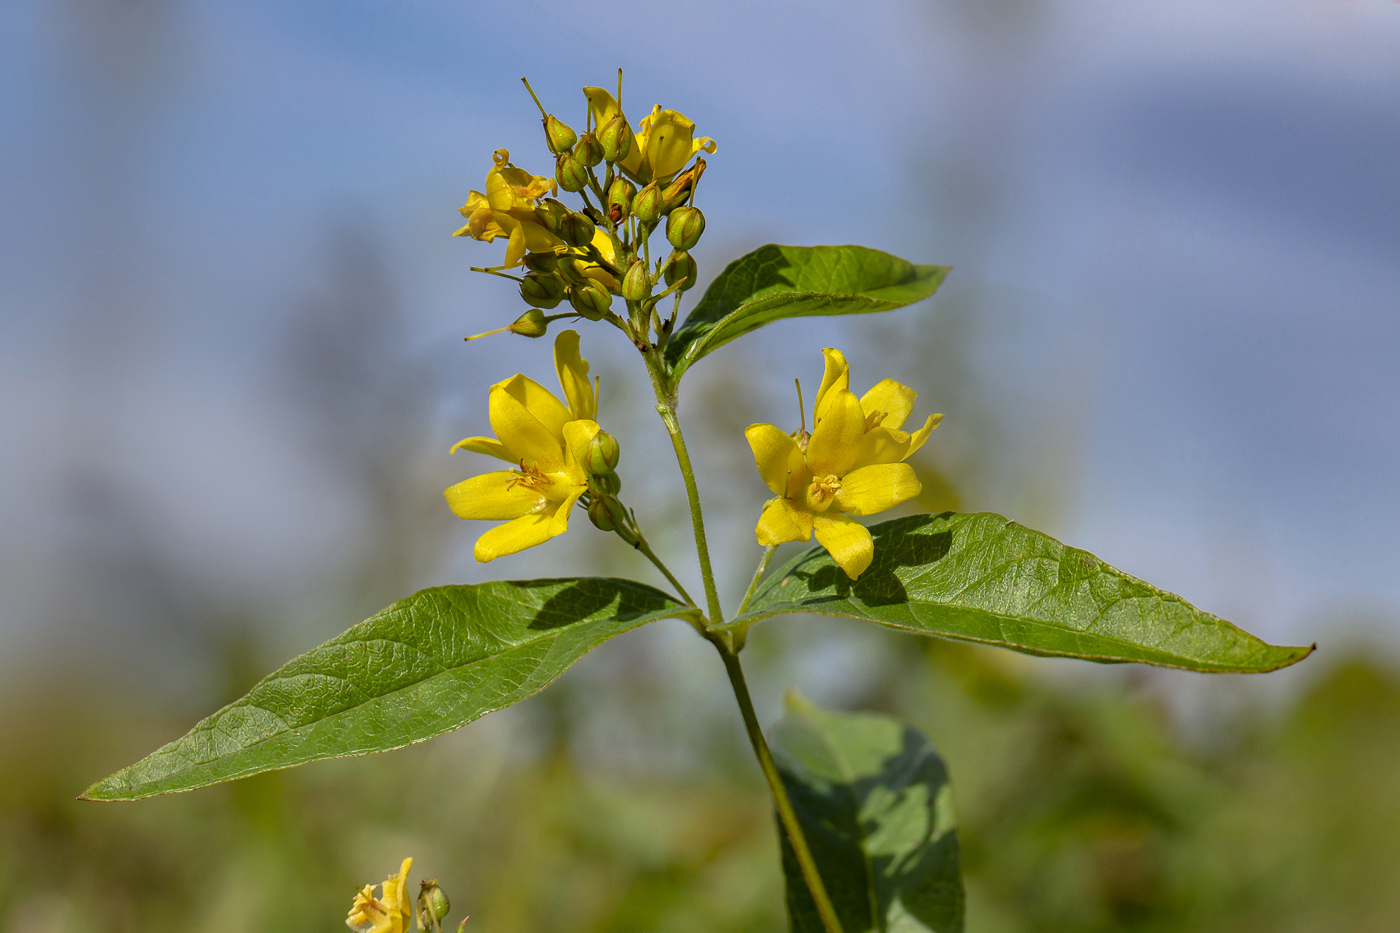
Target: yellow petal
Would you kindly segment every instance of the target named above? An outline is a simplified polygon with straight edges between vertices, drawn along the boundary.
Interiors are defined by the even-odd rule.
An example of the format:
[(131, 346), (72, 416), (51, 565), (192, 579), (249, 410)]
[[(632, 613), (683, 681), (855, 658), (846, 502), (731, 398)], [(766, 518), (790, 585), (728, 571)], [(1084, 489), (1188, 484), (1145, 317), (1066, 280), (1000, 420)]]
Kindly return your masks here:
[(539, 420), (516, 395), (506, 389), (509, 384), (526, 378), (518, 375), (509, 381), (492, 387), (489, 398), (489, 417), (493, 430), (504, 445), (527, 466), (534, 466), (545, 472), (555, 472), (563, 467), (562, 438)]
[[(609, 92), (604, 89), (595, 87), (584, 87), (584, 91), (589, 103), (589, 110), (595, 132), (602, 129), (613, 117), (622, 112), (618, 103)], [(620, 166), (627, 172), (635, 176), (641, 168), (646, 138), (639, 134)]]
[(837, 508), (850, 515), (863, 516), (871, 515), (893, 507), (918, 495), (921, 490), (921, 484), (912, 467), (905, 462), (872, 465), (853, 470), (843, 476), (841, 486), (836, 494), (834, 503)]
[(518, 464), (518, 459), (507, 448), (496, 439), (478, 436), (465, 438), (454, 445), (448, 453), (454, 453), (460, 449), (496, 457), (512, 464)]
[(883, 426), (879, 426), (866, 431), (858, 444), (856, 458), (851, 470), (874, 464), (883, 464), (896, 463), (903, 460), (909, 455), (910, 435), (902, 431), (889, 429)]
[(574, 481), (584, 482), (584, 465), (587, 461), (590, 443), (601, 427), (593, 420), (581, 419), (567, 422), (563, 428), (566, 452), (566, 471)]
[(551, 518), (553, 534), (557, 535), (564, 533), (567, 529), (569, 517), (575, 505), (587, 487), (581, 480), (572, 490), (552, 511)]
[(717, 150), (717, 144), (711, 137), (700, 137), (693, 142), (693, 149), (695, 152), (704, 151), (710, 154), (714, 154)]
[(527, 251), (527, 245), (524, 227), (517, 222), (513, 226), (510, 232), (504, 262), (505, 267), (513, 267), (521, 263)]
[(854, 394), (843, 388), (828, 390), (822, 404), (821, 414), (816, 423), (806, 450), (806, 465), (813, 477), (844, 474), (854, 466), (859, 450), (858, 446), (865, 432), (865, 419), (858, 400)]
[(768, 501), (764, 506), (755, 530), (756, 540), (761, 546), (772, 546), (798, 540), (806, 541), (810, 540), (813, 528), (813, 517), (808, 513), (797, 508), (793, 502), (785, 498), (777, 498)]
[(509, 521), (486, 532), (477, 541), (474, 548), (474, 557), (479, 562), (487, 562), (544, 543), (557, 534), (552, 516), (548, 514), (534, 514)]
[(592, 246), (596, 248), (608, 264), (616, 265), (616, 259), (613, 239), (602, 226), (597, 226), (591, 242)]
[[(558, 441), (562, 443), (562, 426), (572, 418), (568, 408), (551, 392), (520, 373), (511, 379), (499, 384), (526, 407), (528, 411), (550, 430)], [(512, 447), (505, 438), (501, 438), (507, 446)]]
[(750, 425), (744, 433), (751, 446), (759, 473), (770, 490), (780, 497), (795, 497), (806, 482), (806, 473), (801, 449), (793, 438), (774, 425), (758, 423)]
[(694, 123), (677, 111), (665, 110), (653, 116), (644, 156), (645, 166), (643, 171), (658, 181), (667, 179), (684, 168), (694, 152), (693, 139)]
[(848, 389), (849, 377), (849, 367), (845, 358), (841, 351), (833, 348), (827, 348), (822, 351), (825, 358), (825, 367), (823, 380), (816, 396), (813, 410), (816, 417), (820, 416), (823, 401), (828, 392), (835, 389)]
[(873, 540), (868, 530), (858, 522), (843, 514), (834, 511), (814, 518), (814, 532), (818, 541), (830, 554), (834, 560), (853, 581), (870, 566), (874, 553)]
[(933, 430), (937, 428), (943, 419), (943, 413), (929, 415), (924, 426), (912, 434), (909, 448), (905, 455), (906, 458), (918, 450), (926, 441)]
[(554, 347), (554, 360), (558, 377), (570, 412), (574, 419), (596, 419), (597, 405), (589, 375), (589, 363), (581, 358), (579, 347), (579, 334), (573, 330), (564, 330), (557, 336)]
[(520, 476), (514, 471), (496, 471), (474, 477), (449, 487), (444, 494), (450, 508), (459, 518), (477, 520), (509, 520), (543, 511), (548, 503), (543, 493), (520, 482)]
[(890, 429), (899, 429), (912, 411), (917, 394), (914, 390), (887, 377), (868, 391), (860, 400), (862, 409), (868, 419), (877, 413), (883, 413), (883, 418), (874, 423)]

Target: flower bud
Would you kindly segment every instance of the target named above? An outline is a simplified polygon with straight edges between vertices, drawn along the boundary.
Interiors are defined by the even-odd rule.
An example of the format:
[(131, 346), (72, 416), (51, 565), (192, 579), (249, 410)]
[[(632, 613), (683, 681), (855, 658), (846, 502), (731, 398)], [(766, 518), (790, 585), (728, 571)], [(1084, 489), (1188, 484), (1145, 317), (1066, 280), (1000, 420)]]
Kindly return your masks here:
[(560, 187), (565, 191), (578, 192), (587, 187), (588, 179), (584, 164), (575, 154), (561, 154), (558, 158), (556, 164), (556, 178)]
[(547, 144), (551, 152), (558, 154), (567, 152), (574, 146), (577, 137), (573, 129), (566, 124), (556, 118), (552, 113), (542, 120), (545, 129)]
[(679, 281), (684, 280), (684, 284), (680, 285), (679, 291), (683, 292), (693, 287), (696, 283), (698, 275), (698, 267), (696, 261), (687, 251), (677, 250), (672, 255), (671, 260), (664, 271), (664, 279), (668, 287), (674, 285)]
[(586, 319), (594, 321), (600, 320), (611, 308), (612, 296), (602, 285), (592, 279), (585, 279), (582, 283), (569, 288), (569, 301), (573, 308)]
[(434, 928), (436, 924), (445, 918), (450, 911), (450, 903), (445, 892), (437, 885), (437, 879), (420, 882), (420, 892), (417, 902), (416, 922), (419, 930), (425, 931)]
[(529, 271), (548, 274), (556, 271), (558, 264), (558, 255), (551, 252), (540, 252), (538, 253), (527, 253), (522, 260)]
[(632, 203), (632, 213), (639, 220), (647, 224), (653, 224), (659, 219), (663, 202), (662, 193), (658, 185), (652, 181), (637, 194)]
[(540, 223), (551, 233), (558, 235), (562, 219), (570, 212), (568, 207), (556, 199), (552, 198), (544, 198), (534, 212)]
[(598, 140), (602, 149), (603, 156), (607, 161), (615, 163), (623, 161), (631, 151), (634, 139), (634, 135), (624, 115), (618, 113), (598, 132)]
[(616, 496), (620, 491), (622, 484), (621, 477), (615, 472), (589, 476), (588, 483), (589, 488), (595, 497), (601, 497)]
[(565, 298), (565, 283), (555, 275), (540, 275), (531, 273), (525, 276), (520, 286), (521, 297), (529, 304), (536, 308), (553, 309)]
[(645, 300), (651, 294), (651, 285), (647, 272), (646, 264), (641, 260), (636, 260), (629, 269), (624, 278), (621, 289), (623, 297), (629, 301), (638, 302)]
[(613, 436), (604, 431), (599, 431), (590, 441), (587, 457), (586, 467), (590, 473), (596, 476), (614, 472), (620, 459), (620, 445)]
[(561, 222), (559, 235), (569, 246), (580, 249), (586, 248), (592, 240), (595, 230), (594, 222), (581, 213), (573, 212), (563, 218)]
[(677, 250), (687, 250), (695, 246), (704, 231), (705, 225), (704, 217), (699, 209), (692, 207), (681, 207), (674, 210), (669, 216), (666, 230), (667, 238)]
[(622, 509), (620, 503), (609, 497), (599, 496), (593, 498), (588, 509), (588, 515), (591, 522), (598, 528), (606, 532), (615, 531), (619, 527)]
[(662, 213), (669, 213), (685, 202), (706, 168), (705, 159), (697, 158), (694, 166), (675, 178), (672, 182), (663, 189), (662, 196)]
[(607, 205), (609, 216), (613, 224), (621, 223), (627, 215), (632, 203), (636, 190), (635, 186), (625, 178), (617, 177), (609, 188)]
[(596, 166), (603, 158), (603, 148), (592, 133), (586, 132), (579, 137), (573, 152), (574, 157), (579, 161), (590, 167)]

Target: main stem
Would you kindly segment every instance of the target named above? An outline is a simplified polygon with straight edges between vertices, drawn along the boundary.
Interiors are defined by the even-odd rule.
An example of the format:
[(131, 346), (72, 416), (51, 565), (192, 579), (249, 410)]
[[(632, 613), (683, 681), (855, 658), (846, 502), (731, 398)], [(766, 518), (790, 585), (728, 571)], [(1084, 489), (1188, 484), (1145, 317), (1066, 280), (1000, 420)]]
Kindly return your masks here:
[(675, 410), (675, 398), (670, 392), (660, 356), (662, 351), (655, 346), (643, 353), (657, 400), (657, 410), (670, 436), (686, 488), (693, 529), (705, 591), (710, 625), (718, 625), (724, 620), (709, 555), (699, 495), (693, 468)]
[(823, 882), (812, 854), (757, 718), (737, 654), (719, 639), (712, 639), (723, 660), (755, 754), (767, 781), (781, 821), (827, 933), (843, 933), (841, 925)]

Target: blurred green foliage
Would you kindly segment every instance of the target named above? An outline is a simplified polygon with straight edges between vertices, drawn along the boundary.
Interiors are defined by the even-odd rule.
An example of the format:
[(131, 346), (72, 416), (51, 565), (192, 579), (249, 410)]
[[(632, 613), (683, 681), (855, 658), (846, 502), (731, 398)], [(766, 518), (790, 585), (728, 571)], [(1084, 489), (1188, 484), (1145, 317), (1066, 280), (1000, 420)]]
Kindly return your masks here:
[[(533, 719), (492, 728), (491, 717), (447, 738), (386, 755), (324, 763), (186, 794), (123, 805), (84, 804), (72, 799), (92, 776), (182, 730), (186, 713), (144, 704), (92, 677), (67, 679), (57, 675), (10, 681), (0, 701), (0, 931), (7, 933), (338, 930), (354, 886), (381, 879), (406, 854), (416, 855), (415, 875), (438, 876), (470, 928), (498, 931), (759, 931), (785, 928), (775, 833), (763, 788), (742, 758), (716, 749), (713, 769), (639, 773), (580, 760), (567, 709), (588, 701), (569, 678), (524, 706)], [(1208, 736), (1182, 737), (1156, 691), (1173, 681), (1151, 678), (1086, 686), (1043, 675), (1071, 662), (1026, 660), (980, 648), (880, 635), (893, 640), (901, 669), (874, 702), (926, 729), (950, 762), (962, 829), (971, 931), (1130, 930), (1393, 930), (1400, 922), (1400, 677), (1367, 654), (1334, 661), (1283, 707), (1247, 700)]]

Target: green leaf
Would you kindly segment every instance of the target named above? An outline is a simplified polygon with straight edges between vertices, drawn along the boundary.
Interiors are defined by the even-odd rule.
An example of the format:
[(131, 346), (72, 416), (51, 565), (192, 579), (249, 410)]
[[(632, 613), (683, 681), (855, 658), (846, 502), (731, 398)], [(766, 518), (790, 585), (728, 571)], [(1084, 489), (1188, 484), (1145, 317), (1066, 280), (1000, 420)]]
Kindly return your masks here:
[(761, 326), (780, 319), (805, 316), (859, 314), (896, 309), (932, 295), (949, 272), (948, 266), (915, 265), (889, 254), (859, 246), (791, 247), (768, 244), (731, 263), (711, 284), (700, 301), (665, 345), (666, 360), (676, 381), (697, 360), (721, 346)]
[[(776, 763), (845, 933), (876, 931), (959, 933), (963, 930), (964, 902), (958, 842), (946, 767), (925, 736), (912, 727), (882, 715), (826, 713), (790, 691), (785, 716), (774, 729), (771, 745)], [(780, 828), (791, 933), (824, 933), (824, 928), (785, 833)]]
[(601, 642), (661, 617), (683, 615), (687, 608), (657, 589), (630, 581), (607, 578), (578, 578), (447, 586), (422, 590), (291, 661), (259, 683), (247, 695), (198, 723), (189, 733), (87, 790), (85, 799), (124, 800), (184, 790), (322, 759), (387, 751), (440, 735), (539, 692)]
[(801, 612), (852, 617), (910, 632), (995, 645), (1035, 655), (1072, 657), (1106, 663), (1136, 662), (1208, 672), (1266, 672), (1293, 664), (1307, 656), (1313, 648), (1271, 646), (1232, 624), (1110, 566), (1090, 554), (991, 513), (944, 514), (908, 516), (874, 526), (875, 561), (853, 583), (821, 547), (810, 549), (764, 580), (745, 614), (727, 624), (741, 629), (772, 615)]

